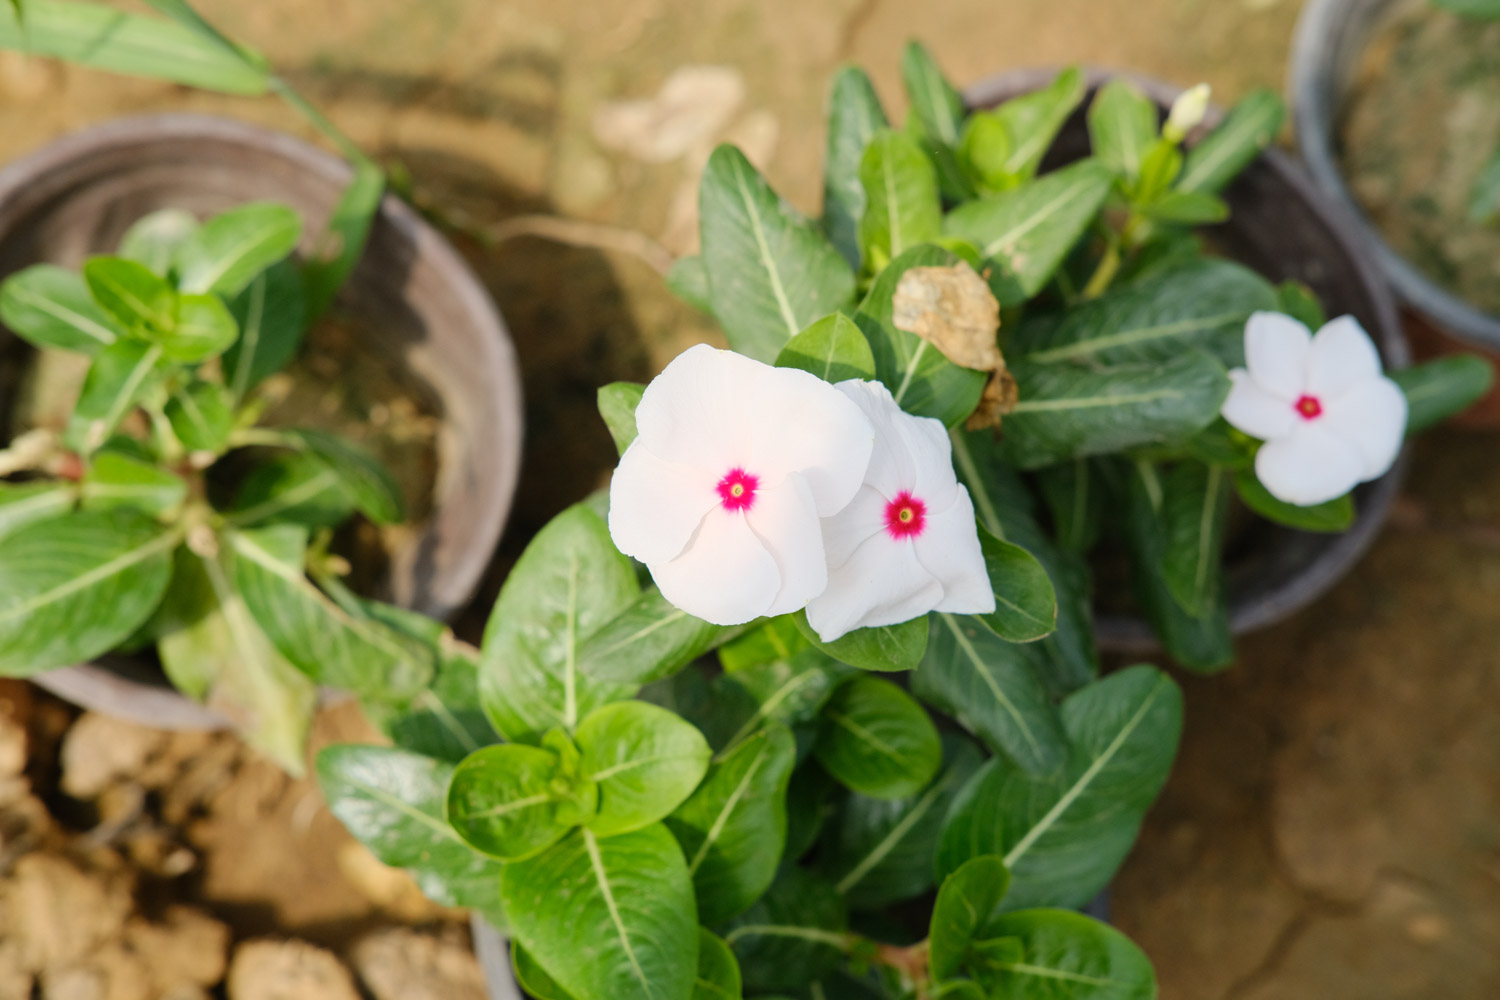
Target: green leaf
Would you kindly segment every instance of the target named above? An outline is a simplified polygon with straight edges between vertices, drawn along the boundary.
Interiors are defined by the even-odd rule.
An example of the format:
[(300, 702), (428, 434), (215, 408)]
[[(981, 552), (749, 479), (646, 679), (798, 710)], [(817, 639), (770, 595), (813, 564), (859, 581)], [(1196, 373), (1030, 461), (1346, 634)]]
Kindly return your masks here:
[(807, 622), (805, 612), (799, 610), (792, 619), (806, 640), (835, 660), (863, 670), (890, 672), (914, 669), (921, 661), (927, 644), (928, 628), (925, 616), (897, 625), (858, 629), (830, 643), (823, 642)]
[(958, 141), (965, 109), (962, 97), (943, 75), (930, 53), (919, 41), (908, 41), (903, 51), (901, 63), (902, 76), (906, 91), (917, 116), (927, 134), (952, 148)]
[(349, 614), (308, 581), (303, 571), (307, 531), (292, 524), (233, 532), (229, 539), (236, 556), (234, 570), (236, 585), (255, 618), (281, 654), (317, 682), (377, 700), (404, 701), (416, 696), (432, 679), (435, 657), (429, 646), (378, 621)]
[(49, 264), (37, 264), (14, 273), (0, 285), (0, 320), (14, 333), (35, 347), (61, 349), (93, 355), (117, 341), (120, 333), (118, 322), (95, 302), (83, 278), (77, 273)]
[(161, 344), (164, 356), (171, 360), (184, 363), (198, 363), (220, 355), (238, 339), (239, 331), (233, 315), (218, 296), (210, 294), (178, 296), (175, 326), (155, 339)]
[(30, 524), (6, 535), (0, 567), (0, 676), (28, 676), (42, 671), (83, 662), (108, 651), (132, 635), (155, 610), (167, 586), (171, 570), (171, 550), (181, 538), (144, 515), (128, 510), (71, 513)]
[(711, 315), (713, 311), (712, 294), (707, 270), (701, 256), (696, 254), (677, 258), (670, 267), (666, 277), (667, 286), (680, 300), (701, 311)]
[(254, 65), (183, 27), (100, 4), (54, 0), (26, 0), (24, 24), (13, 6), (0, 6), (0, 48), (47, 56), (96, 69), (160, 79), (193, 87), (239, 95), (259, 95), (267, 92), (271, 78), (265, 67)]
[(558, 984), (578, 1000), (690, 1000), (698, 966), (698, 932), (692, 886), (678, 845), (659, 823), (624, 835), (602, 839), (582, 828), (533, 859), (505, 865), (501, 879), (501, 897), (516, 938)]
[(289, 260), (282, 260), (258, 275), (240, 292), (227, 302), (240, 331), (238, 339), (224, 354), (222, 360), (225, 382), (236, 400), (242, 400), (250, 389), (272, 374), (282, 369), (296, 354), (302, 343), (308, 318), (306, 295), (303, 278), (296, 265)]
[(963, 964), (970, 944), (1006, 894), (1010, 883), (1010, 873), (999, 855), (980, 855), (967, 861), (944, 879), (938, 893), (930, 923), (929, 939), (929, 969), (934, 979), (942, 980), (956, 975)]
[(184, 545), (175, 551), (171, 581), (154, 620), (158, 632), (157, 649), (164, 672), (178, 690), (226, 715), (244, 739), (294, 776), (303, 774), (307, 735), (319, 700), (315, 684), (279, 655), (253, 619), (232, 583), (232, 555), (221, 548), (217, 557), (202, 557)]
[(782, 871), (767, 893), (752, 907), (727, 926), (725, 940), (739, 960), (746, 988), (754, 993), (782, 989), (799, 989), (827, 975), (839, 964), (850, 945), (846, 907), (842, 898), (828, 881), (803, 869), (792, 867)]
[(512, 963), (517, 983), (527, 996), (540, 1000), (573, 1000), (569, 995), (540, 965), (515, 939), (510, 941)]
[(1005, 175), (1020, 181), (1027, 181), (1035, 176), (1045, 154), (1073, 111), (1081, 102), (1087, 90), (1081, 71), (1074, 66), (1063, 70), (1048, 86), (1008, 100), (989, 113), (1005, 125), (1010, 141), (1010, 150), (1003, 167)]
[(187, 494), (187, 484), (182, 478), (159, 466), (116, 451), (106, 450), (97, 453), (80, 483), (81, 504), (85, 509), (102, 510), (124, 507), (152, 515), (162, 515), (181, 505)]
[(1206, 192), (1177, 190), (1168, 192), (1142, 207), (1142, 214), (1149, 219), (1166, 224), (1193, 226), (1221, 223), (1227, 220), (1230, 214), (1229, 206), (1217, 196)]
[(1095, 219), (1115, 180), (1113, 170), (1093, 158), (1069, 165), (1007, 191), (959, 206), (945, 218), (944, 234), (972, 241), (991, 263), (994, 272), (989, 278), (991, 288), (1003, 308), (1020, 304), (1041, 290)]
[(847, 306), (854, 294), (854, 275), (847, 263), (818, 230), (778, 196), (736, 148), (721, 145), (710, 157), (700, 188), (702, 255), (713, 292), (713, 311), (724, 328), (732, 349), (766, 363), (772, 363), (789, 339), (819, 317)]
[(1202, 462), (1233, 470), (1249, 468), (1253, 464), (1260, 442), (1234, 428), (1221, 417), (1211, 423), (1186, 442), (1185, 446), (1188, 454)]
[(859, 223), (859, 242), (864, 258), (884, 261), (898, 256), (908, 248), (937, 239), (941, 232), (942, 216), (936, 172), (929, 158), (909, 135), (890, 129), (881, 129), (869, 140), (861, 159), (859, 176), (866, 195), (864, 212)]
[(341, 486), (358, 509), (377, 524), (400, 523), (405, 516), (404, 505), (399, 487), (389, 471), (378, 459), (340, 436), (322, 430), (301, 429), (283, 432), (323, 462), (337, 477)]
[(1439, 8), (1445, 9), (1464, 16), (1487, 19), (1500, 18), (1500, 3), (1495, 0), (1433, 0), (1433, 5)]
[(1298, 506), (1276, 499), (1260, 482), (1252, 469), (1244, 469), (1235, 473), (1233, 483), (1236, 493), (1250, 510), (1269, 521), (1304, 531), (1326, 533), (1343, 533), (1353, 525), (1356, 514), (1352, 493), (1323, 503), (1311, 506)]
[(0, 481), (0, 540), (26, 526), (69, 511), (77, 498), (78, 490), (70, 484), (59, 482), (33, 482), (18, 484)]
[(983, 761), (982, 755), (964, 738), (952, 735), (944, 740), (944, 767), (928, 787), (909, 797), (893, 801), (850, 794), (837, 809), (824, 838), (824, 869), (853, 909), (878, 909), (925, 893), (934, 884), (933, 859), (950, 804)]
[(1214, 130), (1187, 152), (1184, 165), (1176, 184), (1177, 190), (1216, 193), (1222, 190), (1252, 161), (1275, 140), (1285, 109), (1281, 98), (1269, 89), (1255, 89), (1238, 101)]
[[(1500, 215), (1500, 149), (1497, 149), (1486, 166), (1481, 171), (1470, 193), (1467, 216), (1470, 222), (1478, 224), (1487, 224)], [(1491, 0), (1480, 0), (1489, 3), (1496, 12), (1493, 16), (1500, 17), (1500, 5)]]
[(733, 953), (722, 939), (705, 929), (699, 928), (698, 968), (692, 1000), (741, 1000), (743, 994), (740, 969)]
[(750, 693), (759, 708), (729, 742), (731, 746), (752, 732), (766, 719), (773, 719), (788, 726), (795, 726), (815, 720), (835, 688), (853, 672), (818, 649), (806, 648), (789, 657), (747, 666), (726, 674), (721, 682), (735, 685)]
[(555, 844), (592, 811), (599, 792), (592, 782), (569, 780), (556, 753), (549, 749), (513, 744), (482, 747), (457, 765), (447, 790), (446, 815), (454, 830), (474, 848), (502, 860), (515, 861), (530, 857)]
[(1139, 177), (1146, 150), (1157, 139), (1159, 114), (1157, 105), (1128, 80), (1117, 78), (1108, 81), (1097, 91), (1087, 113), (1087, 123), (1093, 155), (1132, 183)]
[(134, 261), (116, 257), (94, 257), (83, 265), (83, 276), (96, 303), (125, 329), (155, 341), (175, 328), (177, 321), (177, 297), (168, 283), (145, 266)]
[(1001, 539), (979, 524), (978, 534), (997, 607), (993, 613), (976, 616), (1000, 637), (1011, 642), (1031, 642), (1045, 637), (1055, 630), (1057, 618), (1057, 596), (1046, 571), (1036, 557), (1019, 546)]
[(266, 201), (246, 204), (209, 219), (178, 247), (175, 263), (179, 289), (188, 295), (215, 293), (228, 297), (236, 296), (267, 268), (288, 256), (298, 245), (302, 228), (301, 218), (294, 209), (279, 203)]
[(961, 165), (972, 179), (981, 194), (992, 194), (1015, 186), (1019, 179), (1009, 173), (1007, 167), (1013, 146), (1010, 132), (1003, 120), (993, 110), (975, 111), (965, 122), (957, 153)]
[(926, 658), (911, 679), (913, 693), (939, 711), (954, 717), (965, 728), (979, 736), (993, 751), (1005, 754), (1027, 773), (1046, 774), (1067, 759), (1067, 741), (1057, 711), (1028, 657), (1020, 648), (993, 635), (971, 618), (939, 613), (933, 616), (932, 634)]
[(189, 451), (219, 454), (225, 449), (234, 426), (235, 416), (227, 390), (221, 385), (203, 381), (194, 381), (173, 393), (164, 406), (164, 412), (177, 438)]
[(407, 706), (393, 706), (368, 702), (363, 707), (366, 713), (397, 746), (437, 759), (457, 762), (481, 748), (499, 741), (484, 715), (478, 692), (478, 650), (445, 634), (439, 641), (437, 672), (432, 684)]
[(786, 796), (789, 778), (797, 756), (791, 733), (778, 723), (764, 726), (713, 762), (698, 789), (664, 821), (681, 846), (695, 890), (699, 916), (704, 923), (716, 926), (744, 911), (770, 887), (780, 861), (787, 828)]
[(254, 468), (245, 478), (227, 512), (231, 523), (240, 527), (252, 527), (272, 523), (300, 524), (309, 527), (336, 527), (353, 515), (354, 507), (335, 472), (317, 457), (306, 452), (288, 452), (274, 455)]
[(1301, 322), (1313, 332), (1319, 329), (1326, 323), (1326, 315), (1316, 295), (1310, 287), (1298, 281), (1289, 279), (1276, 286), (1277, 303), (1276, 310), (1291, 316)]
[(1047, 776), (1030, 776), (1001, 759), (992, 760), (973, 776), (950, 810), (937, 857), (938, 872), (946, 876), (974, 856), (1000, 854), (1012, 874), (1012, 887), (1003, 905), (1012, 910), (1037, 905), (1082, 906), (1107, 885), (1132, 846), (1145, 813), (1166, 780), (1177, 748), (1182, 719), (1182, 694), (1170, 678), (1152, 667), (1136, 666), (1117, 672), (1071, 695), (1062, 705), (1063, 724), (1073, 746), (1066, 766)]
[(1200, 258), (1154, 271), (1150, 276), (1060, 312), (1029, 318), (1014, 331), (1007, 356), (1034, 364), (1073, 363), (1097, 365), (1170, 361), (1195, 346), (1207, 350), (1229, 366), (1244, 365), (1244, 325), (1255, 311), (1276, 309), (1277, 295), (1271, 284), (1243, 266), (1219, 258)]
[(1181, 443), (1215, 419), (1231, 385), (1223, 364), (1204, 351), (1192, 349), (1169, 361), (1110, 365), (1038, 364), (1023, 359), (1010, 365), (1019, 387), (1020, 401), (1005, 419), (1004, 455), (1016, 467), (1028, 469), (1086, 456), (1105, 454), (1157, 444)]
[(317, 319), (329, 308), (361, 259), (385, 191), (386, 179), (379, 166), (369, 159), (361, 157), (353, 160), (354, 174), (334, 210), (314, 256), (306, 263), (305, 276), (307, 297), (306, 316), (309, 321)]
[(866, 337), (874, 357), (876, 377), (890, 389), (897, 403), (909, 413), (936, 418), (951, 426), (966, 418), (978, 404), (986, 378), (985, 373), (963, 368), (951, 362), (927, 340), (895, 326), (893, 299), (901, 279), (912, 267), (953, 266), (959, 258), (935, 245), (922, 245), (908, 250), (883, 269), (860, 306), (855, 318)]
[(597, 394), (597, 403), (600, 414), (609, 430), (619, 454), (623, 455), (626, 449), (637, 435), (635, 413), (645, 392), (645, 386), (638, 383), (616, 382), (601, 386)]
[(178, 247), (197, 230), (199, 223), (193, 213), (177, 208), (167, 208), (150, 213), (133, 223), (122, 238), (117, 251), (118, 256), (138, 262), (165, 279), (170, 277)]
[(1224, 575), (1222, 560), (1225, 525), (1232, 491), (1231, 473), (1221, 468), (1184, 460), (1174, 466), (1164, 481), (1164, 500), (1161, 513), (1165, 534), (1160, 571), (1168, 589), (1181, 608), (1190, 616), (1200, 618), (1210, 614), (1223, 599)]
[(858, 228), (865, 209), (865, 189), (860, 180), (860, 167), (866, 146), (877, 131), (887, 126), (888, 122), (873, 86), (862, 69), (847, 65), (839, 68), (834, 77), (828, 103), (828, 128), (824, 175), (823, 230), (853, 269), (860, 269), (861, 258)]
[(689, 615), (666, 600), (654, 586), (641, 592), (634, 602), (583, 642), (577, 651), (577, 670), (599, 681), (631, 685), (648, 683), (674, 674), (708, 650), (728, 630)]
[(556, 725), (571, 731), (597, 706), (631, 696), (635, 686), (596, 681), (579, 671), (577, 653), (584, 639), (629, 607), (640, 591), (631, 562), (614, 547), (605, 523), (584, 505), (574, 505), (553, 519), (531, 542), (505, 582), (486, 629), (480, 675), (481, 700), (496, 731), (511, 742), (531, 742)]
[(1077, 459), (1039, 470), (1034, 480), (1050, 513), (1057, 544), (1068, 552), (1086, 553), (1092, 550), (1099, 538), (1103, 528), (1105, 492), (1094, 473), (1090, 459)]
[(1436, 424), (1467, 409), (1486, 395), (1494, 384), (1494, 368), (1492, 363), (1477, 355), (1457, 355), (1427, 362), (1388, 374), (1405, 395), (1408, 407), (1407, 428), (1408, 435)]
[(857, 324), (843, 313), (833, 313), (817, 321), (790, 340), (775, 360), (776, 366), (807, 371), (830, 383), (835, 383), (850, 379), (873, 379), (875, 375), (875, 361), (868, 342)]
[(1132, 192), (1133, 201), (1139, 205), (1150, 204), (1164, 196), (1181, 175), (1184, 156), (1177, 144), (1163, 137), (1152, 143), (1143, 157), (1141, 175)]
[(976, 974), (989, 990), (989, 995), (1015, 1000), (1153, 1000), (1158, 995), (1155, 974), (1148, 957), (1119, 931), (1083, 915), (1065, 910), (1037, 909), (999, 915), (980, 931), (988, 941), (1006, 941), (1009, 946), (976, 963)]
[(599, 836), (609, 837), (639, 829), (666, 817), (694, 792), (708, 769), (711, 749), (701, 733), (686, 721), (665, 709), (639, 701), (622, 701), (596, 708), (579, 725), (575, 739), (582, 754), (581, 771), (586, 778), (599, 784), (599, 811), (585, 824)]
[(717, 652), (724, 671), (733, 673), (756, 665), (778, 660), (788, 660), (800, 651), (811, 647), (811, 642), (801, 633), (793, 615), (782, 615), (768, 620), (719, 647)]
[(895, 684), (863, 674), (845, 683), (823, 708), (821, 724), (813, 753), (828, 772), (851, 790), (877, 799), (905, 799), (921, 791), (932, 779), (941, 765), (942, 752), (937, 730), (922, 707)]

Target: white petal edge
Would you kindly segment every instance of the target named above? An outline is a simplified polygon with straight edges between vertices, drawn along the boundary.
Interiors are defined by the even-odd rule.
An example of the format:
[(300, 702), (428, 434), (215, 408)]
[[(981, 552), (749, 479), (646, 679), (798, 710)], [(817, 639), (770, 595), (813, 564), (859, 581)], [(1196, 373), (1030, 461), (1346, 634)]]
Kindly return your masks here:
[(943, 585), (943, 598), (932, 610), (963, 614), (987, 614), (996, 611), (996, 601), (979, 540), (972, 501), (966, 489), (959, 487), (960, 497), (945, 510), (929, 515), (923, 533), (912, 542), (916, 557), (927, 571)]
[(763, 369), (769, 366), (726, 350), (699, 343), (677, 356), (647, 387), (635, 413), (639, 440), (665, 461), (703, 469), (716, 483), (733, 465), (745, 463), (749, 455), (748, 415), (756, 410)]
[(917, 476), (917, 469), (910, 449), (898, 425), (906, 416), (895, 402), (889, 390), (882, 383), (855, 379), (839, 383), (835, 388), (861, 410), (871, 424), (874, 436), (873, 449), (863, 477), (863, 484), (879, 492), (889, 502), (900, 492), (913, 489)]
[(745, 520), (745, 515), (718, 507), (705, 516), (683, 553), (669, 562), (649, 565), (652, 576), (664, 597), (672, 604), (694, 616), (721, 626), (742, 624), (763, 616), (781, 588), (781, 578), (776, 562)]
[(1328, 322), (1314, 335), (1308, 357), (1308, 392), (1319, 398), (1326, 408), (1329, 402), (1362, 385), (1382, 377), (1382, 368), (1378, 350), (1366, 332), (1354, 317), (1345, 315)]
[(1318, 423), (1304, 423), (1285, 436), (1264, 445), (1256, 456), (1255, 474), (1271, 495), (1284, 502), (1299, 506), (1311, 506), (1341, 497), (1362, 480), (1363, 463), (1355, 449)]
[(807, 605), (808, 622), (824, 642), (831, 642), (859, 628), (899, 624), (931, 611), (943, 596), (943, 587), (917, 560), (910, 542), (893, 540), (883, 533), (866, 541), (843, 566), (830, 572), (828, 589)]
[(624, 553), (649, 564), (669, 561), (682, 552), (705, 513), (721, 503), (713, 480), (700, 470), (662, 460), (638, 439), (627, 448), (610, 482), (609, 530), (615, 545)]
[(841, 567), (866, 540), (886, 530), (885, 514), (889, 501), (871, 486), (864, 486), (844, 509), (832, 517), (822, 519), (823, 545), (827, 563), (830, 568)]
[(1246, 366), (1251, 377), (1266, 392), (1293, 402), (1306, 390), (1307, 360), (1312, 336), (1305, 325), (1285, 314), (1261, 311), (1252, 314), (1246, 324), (1245, 335)]
[(1263, 440), (1272, 440), (1288, 434), (1301, 419), (1292, 403), (1267, 391), (1251, 378), (1246, 369), (1234, 369), (1229, 372), (1232, 388), (1221, 409), (1221, 414), (1229, 424), (1248, 435)]
[(800, 370), (763, 366), (751, 411), (746, 413), (747, 469), (763, 476), (767, 485), (777, 485), (785, 476), (799, 472), (805, 479), (820, 516), (830, 516), (846, 506), (863, 483), (876, 436), (869, 420), (845, 395), (816, 376)]
[(776, 563), (781, 581), (780, 589), (763, 614), (773, 616), (797, 611), (827, 588), (828, 578), (821, 524), (810, 487), (801, 474), (791, 473), (780, 486), (757, 492), (753, 506), (744, 514), (747, 522)]
[(1319, 423), (1335, 436), (1352, 447), (1362, 462), (1362, 479), (1368, 481), (1379, 477), (1389, 470), (1399, 454), (1406, 430), (1408, 407), (1404, 393), (1393, 381), (1382, 376), (1356, 387), (1329, 402)]

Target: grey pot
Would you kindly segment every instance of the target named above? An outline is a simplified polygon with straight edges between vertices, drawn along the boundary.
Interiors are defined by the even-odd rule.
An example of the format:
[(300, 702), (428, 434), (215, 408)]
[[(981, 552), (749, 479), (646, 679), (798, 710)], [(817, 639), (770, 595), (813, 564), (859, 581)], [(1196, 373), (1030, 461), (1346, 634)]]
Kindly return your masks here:
[(510, 951), (507, 939), (477, 912), (469, 919), (474, 949), (486, 981), (486, 987), (490, 1000), (525, 1000), (526, 996), (517, 983), (510, 959)]
[[(1363, 251), (1369, 243), (1343, 207), (1317, 189), (1286, 153), (1270, 148), (1223, 193), (1233, 212), (1228, 222), (1212, 230), (1217, 250), (1275, 282), (1296, 278), (1316, 291), (1331, 316), (1353, 314), (1374, 339), (1387, 369), (1406, 368), (1411, 356), (1392, 298), (1378, 270)], [(1406, 463), (1404, 456), (1386, 476), (1356, 488), (1357, 518), (1349, 531), (1335, 535), (1307, 533), (1259, 521), (1239, 557), (1226, 565), (1231, 629), (1237, 635), (1280, 622), (1319, 598), (1352, 569), (1373, 542), (1398, 493)], [(1090, 95), (1064, 128), (1047, 159), (1044, 170), (1081, 158), (1090, 151), (1084, 112), (1095, 88), (1113, 76), (1126, 76), (1166, 110), (1181, 88), (1135, 75), (1092, 69), (1087, 72)], [(1156, 653), (1161, 648), (1147, 622), (1137, 617), (1105, 615), (1097, 619), (1096, 632), (1101, 649), (1128, 654)], [(984, 108), (1050, 83), (1057, 69), (1010, 71), (972, 86), (964, 95), (971, 106)], [(1205, 125), (1212, 125), (1221, 114), (1215, 108)]]
[(1402, 300), (1439, 326), (1460, 338), (1491, 349), (1500, 348), (1500, 317), (1484, 312), (1432, 281), (1392, 247), (1360, 209), (1347, 186), (1338, 162), (1335, 133), (1349, 89), (1370, 38), (1392, 11), (1410, 0), (1310, 0), (1301, 12), (1294, 37), (1288, 83), (1298, 147), (1309, 173), (1324, 194), (1352, 216), (1363, 240)]
[[(394, 551), (379, 596), (440, 619), (451, 616), (473, 596), (502, 531), (517, 484), (522, 446), (522, 394), (518, 362), (509, 334), (484, 288), (447, 241), (397, 198), (386, 196), (363, 258), (340, 297), (341, 306), (364, 325), (367, 348), (406, 368), (431, 391), (442, 419), (433, 512), (399, 551)], [(310, 252), (352, 174), (347, 163), (299, 139), (228, 119), (192, 114), (166, 114), (114, 120), (70, 135), (0, 170), (0, 277), (42, 260), (76, 267), (88, 254), (112, 251), (128, 225), (151, 211), (171, 206), (206, 215), (255, 199), (275, 199), (293, 206), (305, 219), (304, 252)], [(138, 659), (115, 656), (37, 676), (35, 682), (84, 707), (163, 728), (223, 728), (227, 720), (171, 690), (160, 673)], [(0, 327), (0, 366), (24, 364), (29, 347)], [(0, 389), (0, 440), (9, 440), (11, 404)]]

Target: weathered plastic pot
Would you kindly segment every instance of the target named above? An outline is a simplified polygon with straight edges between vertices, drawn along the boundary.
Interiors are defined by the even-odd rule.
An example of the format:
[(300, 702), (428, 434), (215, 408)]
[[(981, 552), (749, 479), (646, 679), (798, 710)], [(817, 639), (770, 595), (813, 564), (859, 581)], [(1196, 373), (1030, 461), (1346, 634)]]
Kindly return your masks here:
[[(1408, 366), (1410, 353), (1390, 291), (1364, 249), (1371, 243), (1341, 204), (1318, 189), (1286, 154), (1274, 148), (1266, 151), (1222, 194), (1232, 210), (1230, 220), (1211, 229), (1214, 248), (1274, 282), (1292, 279), (1305, 283), (1319, 296), (1329, 316), (1353, 315), (1371, 335), (1388, 370)], [(1398, 493), (1405, 466), (1405, 454), (1384, 477), (1356, 488), (1357, 521), (1341, 534), (1310, 534), (1257, 519), (1226, 565), (1230, 626), (1237, 635), (1280, 622), (1319, 598), (1352, 569), (1373, 542)], [(1165, 111), (1181, 89), (1133, 75), (1090, 70), (1088, 97), (1064, 128), (1042, 168), (1046, 171), (1089, 154), (1085, 110), (1094, 90), (1111, 76), (1126, 75)], [(1160, 646), (1148, 624), (1140, 617), (1102, 614), (1097, 621), (1097, 639), (1102, 650), (1134, 654), (1156, 652)], [(1021, 70), (992, 77), (968, 89), (964, 95), (972, 107), (985, 108), (1039, 88), (1055, 78), (1057, 70)], [(1213, 125), (1220, 113), (1214, 109), (1205, 125)]]
[[(340, 297), (340, 306), (362, 330), (361, 348), (404, 367), (434, 400), (441, 423), (432, 513), (391, 556), (377, 596), (442, 619), (454, 614), (473, 596), (502, 532), (517, 484), (522, 444), (522, 395), (518, 364), (509, 334), (484, 288), (449, 243), (400, 200), (386, 196), (364, 255)], [(122, 119), (78, 131), (0, 170), (0, 278), (39, 261), (76, 267), (90, 254), (112, 251), (127, 227), (146, 213), (171, 206), (206, 216), (255, 199), (276, 199), (296, 209), (305, 219), (304, 251), (309, 253), (352, 175), (347, 163), (296, 138), (228, 119), (190, 114), (166, 114)], [(225, 718), (176, 693), (149, 660), (111, 656), (34, 677), (37, 683), (84, 707), (164, 728), (221, 728)], [(24, 365), (31, 348), (0, 327), (0, 367)], [(0, 441), (10, 440), (12, 404), (0, 379)]]

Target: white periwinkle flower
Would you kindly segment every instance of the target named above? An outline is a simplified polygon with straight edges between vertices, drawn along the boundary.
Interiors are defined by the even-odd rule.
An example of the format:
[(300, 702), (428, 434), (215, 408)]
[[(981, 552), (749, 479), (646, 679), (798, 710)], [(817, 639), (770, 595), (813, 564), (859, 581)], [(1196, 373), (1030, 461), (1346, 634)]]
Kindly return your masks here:
[(734, 353), (699, 344), (680, 355), (648, 386), (636, 412), (638, 436), (623, 456), (610, 486), (609, 529), (619, 550), (646, 563), (664, 597), (682, 610), (716, 624), (731, 625), (794, 611), (825, 589), (828, 573), (819, 520), (844, 508), (862, 485), (873, 445), (872, 426), (857, 406), (832, 386), (803, 371), (774, 368)]
[(934, 610), (965, 614), (990, 613), (997, 607), (977, 534), (973, 505), (967, 490), (958, 482), (952, 465), (951, 444), (941, 421), (903, 413), (884, 384), (851, 379), (836, 386), (865, 413), (875, 430), (875, 445), (863, 485), (847, 507), (822, 523), (829, 568), (828, 589), (807, 605), (808, 622), (826, 643), (855, 629), (900, 623)]
[(1310, 506), (1340, 497), (1359, 483), (1380, 477), (1390, 468), (1399, 453), (1407, 422), (1407, 404), (1401, 389), (1382, 373), (1380, 358), (1368, 335), (1351, 315), (1328, 322), (1314, 335), (1299, 321), (1280, 313), (1256, 312), (1248, 321), (1245, 334), (1246, 368), (1229, 372), (1234, 384), (1221, 413), (1236, 428), (1265, 442), (1255, 459), (1256, 476), (1274, 497), (1292, 505)]
[(1198, 126), (1206, 116), (1211, 92), (1208, 84), (1201, 83), (1183, 92), (1175, 101), (1170, 108), (1168, 119), (1163, 128), (1163, 136), (1173, 143), (1180, 143), (1190, 131)]

